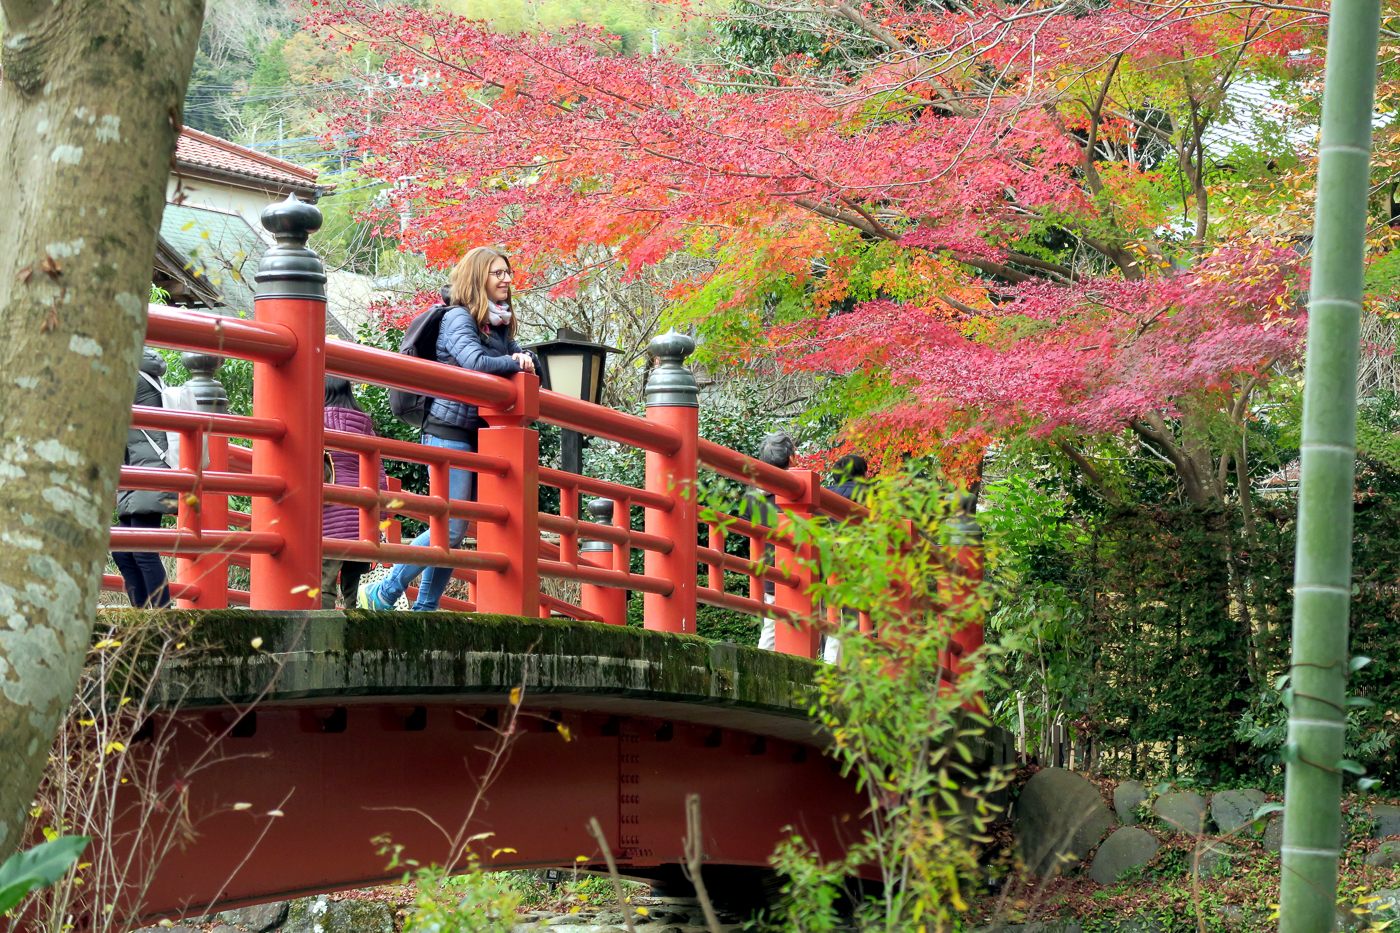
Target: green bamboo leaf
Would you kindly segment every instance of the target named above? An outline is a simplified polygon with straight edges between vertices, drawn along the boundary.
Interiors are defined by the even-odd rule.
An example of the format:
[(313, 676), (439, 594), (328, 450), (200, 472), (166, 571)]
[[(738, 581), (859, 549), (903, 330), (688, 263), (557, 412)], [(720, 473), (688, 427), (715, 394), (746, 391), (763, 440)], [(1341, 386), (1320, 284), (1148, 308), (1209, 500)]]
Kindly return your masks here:
[(1344, 759), (1339, 762), (1337, 766), (1340, 771), (1361, 775), (1366, 773), (1366, 769), (1358, 763), (1349, 759)]
[(1364, 708), (1374, 707), (1375, 703), (1371, 699), (1361, 696), (1356, 696), (1347, 698), (1347, 706), (1351, 707)]
[(1351, 658), (1348, 668), (1349, 672), (1354, 672), (1358, 671), (1372, 663), (1372, 658), (1362, 655), (1358, 655)]

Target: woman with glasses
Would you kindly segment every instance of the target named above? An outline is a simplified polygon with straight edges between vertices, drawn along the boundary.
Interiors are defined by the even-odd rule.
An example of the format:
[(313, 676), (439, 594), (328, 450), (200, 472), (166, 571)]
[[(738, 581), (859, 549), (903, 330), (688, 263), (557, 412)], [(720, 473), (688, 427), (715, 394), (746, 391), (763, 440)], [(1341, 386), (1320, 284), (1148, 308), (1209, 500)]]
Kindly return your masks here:
[[(442, 295), (448, 307), (442, 317), (436, 347), (437, 361), (507, 378), (521, 371), (532, 373), (538, 372), (537, 359), (514, 340), (517, 324), (511, 305), (512, 270), (507, 255), (491, 247), (477, 247), (468, 252), (453, 269)], [(396, 565), (381, 583), (361, 585), (357, 602), (361, 608), (390, 609), (421, 574), (423, 579), (413, 609), (417, 611), (435, 611), (452, 573), (451, 568)], [(486, 425), (475, 406), (452, 400), (434, 398), (424, 428), (424, 444), (474, 453), (477, 449), (478, 430)], [(453, 468), (449, 472), (449, 496), (456, 500), (476, 501), (476, 473)], [(449, 521), (449, 547), (459, 547), (466, 533), (468, 520), (454, 518)], [(411, 543), (422, 547), (431, 543), (426, 529)]]

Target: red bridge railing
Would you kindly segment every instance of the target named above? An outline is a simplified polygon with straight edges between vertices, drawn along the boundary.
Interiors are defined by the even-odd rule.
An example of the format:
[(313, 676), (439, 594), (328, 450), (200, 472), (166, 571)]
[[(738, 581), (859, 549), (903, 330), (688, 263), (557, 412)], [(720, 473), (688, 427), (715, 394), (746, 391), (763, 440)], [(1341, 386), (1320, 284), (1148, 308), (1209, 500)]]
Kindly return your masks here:
[[(701, 546), (696, 492), (700, 467), (771, 493), (782, 514), (860, 520), (864, 508), (822, 488), (814, 471), (780, 469), (698, 437), (698, 388), (684, 360), (695, 348), (690, 338), (674, 332), (655, 338), (649, 348), (658, 361), (648, 381), (645, 418), (542, 390), (530, 373), (506, 379), (340, 341), (325, 341), (324, 267), (305, 242), (321, 221), (316, 208), (291, 199), (264, 212), (263, 223), (278, 238), (259, 268), (253, 321), (156, 306), (149, 310), (147, 341), (153, 345), (254, 362), (253, 416), (134, 407), (132, 426), (180, 433), (180, 469), (121, 468), (121, 488), (174, 490), (180, 500), (175, 529), (112, 529), (111, 550), (173, 553), (178, 569), (170, 592), (182, 608), (216, 609), (236, 605), (272, 610), (320, 608), (321, 558), (450, 567), (470, 585), (471, 600), (442, 599), (442, 608), (531, 616), (557, 613), (587, 621), (625, 625), (627, 591), (642, 592), (646, 628), (694, 634), (700, 603), (777, 620), (777, 651), (812, 657), (825, 621), (814, 618), (810, 556), (782, 528), (765, 528), (734, 516), (708, 524), (707, 546)], [(474, 453), (322, 429), (325, 373), (474, 404), (487, 422)], [(646, 488), (626, 486), (539, 466), (537, 420), (645, 450)], [(430, 474), (428, 495), (376, 487), (382, 458), (422, 463)], [(323, 503), (359, 509), (359, 541), (321, 537)], [(322, 464), (326, 448), (358, 455), (360, 487), (324, 484)], [(430, 543), (423, 547), (404, 544), (384, 513), (427, 521)], [(450, 499), (448, 475), (452, 467), (477, 472), (477, 502)], [(578, 606), (540, 593), (541, 577), (581, 583)], [(470, 519), (476, 548), (449, 548), (448, 520)], [(956, 657), (981, 643), (980, 626), (972, 626), (950, 646), (947, 668), (956, 671)], [(971, 539), (957, 551), (969, 581), (980, 579), (980, 549)], [(561, 490), (559, 515), (538, 510), (540, 484)], [(228, 565), (248, 566), (251, 582), (246, 593), (228, 588)], [(751, 561), (725, 552), (730, 533), (749, 538)], [(748, 575), (748, 595), (725, 592), (724, 572)], [(230, 511), (228, 496), (251, 496), (251, 513)], [(593, 520), (578, 514), (579, 494), (595, 496)], [(631, 528), (632, 508), (644, 510), (644, 531)], [(775, 582), (776, 605), (764, 602), (764, 580)], [(633, 550), (644, 552), (643, 573), (631, 572)], [(773, 544), (777, 557), (771, 567), (761, 559), (765, 544)], [(103, 585), (120, 591), (120, 577), (108, 577)], [(251, 448), (229, 444), (230, 437), (251, 440)]]

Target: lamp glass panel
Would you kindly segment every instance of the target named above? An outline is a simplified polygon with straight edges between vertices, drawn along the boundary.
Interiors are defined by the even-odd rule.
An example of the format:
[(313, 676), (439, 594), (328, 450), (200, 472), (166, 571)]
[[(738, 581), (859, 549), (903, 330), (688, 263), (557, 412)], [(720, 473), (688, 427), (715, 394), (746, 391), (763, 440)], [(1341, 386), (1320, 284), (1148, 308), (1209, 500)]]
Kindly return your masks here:
[(603, 353), (591, 353), (588, 358), (590, 364), (590, 377), (588, 386), (591, 398), (587, 400), (597, 403), (601, 402), (601, 386)]
[(584, 370), (583, 365), (584, 357), (580, 354), (569, 353), (565, 354), (549, 354), (548, 359), (549, 372), (553, 391), (578, 399), (582, 399), (583, 379)]

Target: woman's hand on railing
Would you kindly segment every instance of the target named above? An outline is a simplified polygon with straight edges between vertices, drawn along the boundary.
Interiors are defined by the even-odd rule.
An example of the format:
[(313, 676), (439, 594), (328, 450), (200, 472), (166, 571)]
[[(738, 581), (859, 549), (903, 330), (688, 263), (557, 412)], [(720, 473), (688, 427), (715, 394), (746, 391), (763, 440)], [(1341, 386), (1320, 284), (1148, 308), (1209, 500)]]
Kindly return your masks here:
[(532, 374), (536, 371), (532, 357), (527, 353), (512, 353), (512, 358), (520, 367), (523, 372)]

